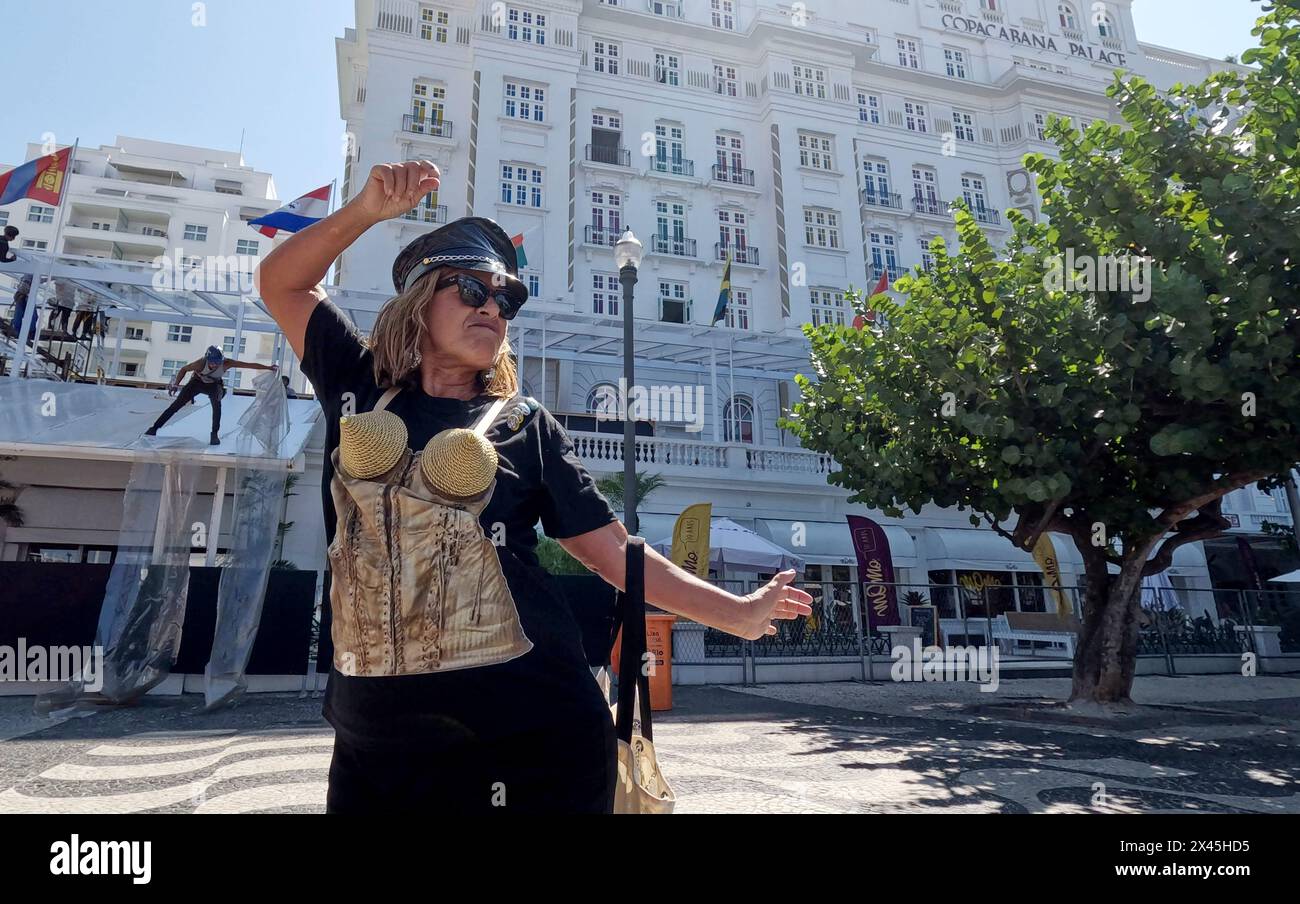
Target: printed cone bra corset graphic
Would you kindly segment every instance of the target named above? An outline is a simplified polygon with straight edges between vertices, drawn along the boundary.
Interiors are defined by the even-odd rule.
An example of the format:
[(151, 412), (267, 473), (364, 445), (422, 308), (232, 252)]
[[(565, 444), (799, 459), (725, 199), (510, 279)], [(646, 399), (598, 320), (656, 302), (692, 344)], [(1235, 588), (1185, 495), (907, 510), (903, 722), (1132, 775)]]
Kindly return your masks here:
[[(409, 448), (403, 421), (384, 409), (397, 392), (389, 389), (372, 412), (342, 419), (339, 448), (332, 454), (335, 471), (330, 487), (341, 525), (328, 552), (334, 576), (331, 589), (336, 669), (348, 676), (391, 676), (444, 671), (501, 663), (531, 650), (492, 542), (483, 533), (478, 518), (492, 496), (498, 453), (483, 436), (508, 401), (499, 399), (472, 430), (447, 430), (433, 437), (419, 455)], [(514, 405), (507, 423), (523, 425)]]

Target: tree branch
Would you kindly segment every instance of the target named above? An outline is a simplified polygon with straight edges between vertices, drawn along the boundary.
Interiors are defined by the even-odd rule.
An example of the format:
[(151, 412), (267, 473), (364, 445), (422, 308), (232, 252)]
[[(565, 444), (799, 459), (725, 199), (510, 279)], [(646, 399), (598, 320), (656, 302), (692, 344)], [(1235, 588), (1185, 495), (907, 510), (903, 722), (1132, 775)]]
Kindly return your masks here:
[(1196, 517), (1179, 522), (1175, 529), (1176, 533), (1163, 541), (1158, 550), (1143, 566), (1142, 576), (1152, 575), (1165, 570), (1171, 565), (1174, 552), (1179, 548), (1190, 543), (1213, 538), (1222, 534), (1230, 525), (1229, 520), (1222, 515), (1222, 495), (1203, 506)]

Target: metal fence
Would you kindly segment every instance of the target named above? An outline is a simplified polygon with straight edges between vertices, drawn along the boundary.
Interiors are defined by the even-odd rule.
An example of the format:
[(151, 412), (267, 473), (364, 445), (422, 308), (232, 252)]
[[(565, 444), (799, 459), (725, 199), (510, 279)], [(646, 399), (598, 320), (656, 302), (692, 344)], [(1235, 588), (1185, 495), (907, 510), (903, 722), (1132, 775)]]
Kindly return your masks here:
[[(1192, 589), (1144, 591), (1138, 646), (1138, 657), (1158, 657), (1167, 675), (1178, 674), (1176, 656), (1254, 654), (1263, 657), (1300, 652), (1300, 592)], [(871, 680), (870, 657), (888, 657), (900, 637), (914, 637), (914, 632), (870, 625), (857, 582), (796, 582), (813, 597), (811, 616), (776, 623), (777, 633), (751, 642), (706, 626), (693, 626), (688, 649), (675, 648), (674, 661), (692, 665), (743, 665), (747, 681), (766, 665), (803, 661), (860, 662), (862, 678)], [(1057, 613), (1054, 591), (1040, 585), (998, 585), (974, 587), (968, 585), (895, 583), (884, 585), (897, 602), (902, 625), (912, 625), (912, 609), (924, 609), (933, 619), (933, 633), (921, 642), (925, 647), (937, 640), (939, 647), (997, 645), (1003, 654), (1030, 660), (1056, 660), (1068, 666), (1075, 637), (1066, 632), (1046, 635), (1011, 631), (1003, 616), (1010, 612)], [(1075, 624), (1083, 624), (1085, 592), (1079, 586), (1060, 589)], [(721, 580), (714, 583), (734, 594), (748, 594), (766, 582), (753, 580)]]

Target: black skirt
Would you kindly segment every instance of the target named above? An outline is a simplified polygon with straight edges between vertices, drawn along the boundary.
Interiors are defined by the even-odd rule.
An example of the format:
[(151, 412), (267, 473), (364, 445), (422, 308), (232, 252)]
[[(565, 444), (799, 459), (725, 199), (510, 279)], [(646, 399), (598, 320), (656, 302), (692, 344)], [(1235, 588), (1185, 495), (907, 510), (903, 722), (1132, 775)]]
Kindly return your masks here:
[(561, 721), (513, 735), (505, 734), (491, 739), (475, 737), (444, 750), (375, 750), (351, 744), (337, 736), (329, 773), (327, 814), (387, 814), (438, 815), (592, 813), (612, 813), (616, 780), (617, 750), (615, 727), (607, 712), (604, 718)]

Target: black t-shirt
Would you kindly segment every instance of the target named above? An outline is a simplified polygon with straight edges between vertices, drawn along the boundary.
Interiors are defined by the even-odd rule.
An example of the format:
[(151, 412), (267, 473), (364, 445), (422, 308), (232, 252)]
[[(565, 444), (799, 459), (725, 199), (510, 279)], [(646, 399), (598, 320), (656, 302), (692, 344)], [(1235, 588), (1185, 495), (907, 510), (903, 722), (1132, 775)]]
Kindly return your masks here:
[[(496, 549), (525, 632), (534, 645), (530, 653), (501, 664), (422, 675), (385, 677), (347, 676), (331, 670), (324, 715), (349, 743), (377, 749), (441, 748), (471, 736), (497, 737), (567, 720), (609, 719), (608, 709), (587, 665), (577, 622), (535, 557), (538, 520), (549, 537), (564, 539), (600, 529), (616, 518), (578, 457), (563, 427), (539, 405), (515, 431), (501, 415), (487, 434), (499, 453), (499, 465), (492, 497), (479, 519), (486, 536), (505, 539)], [(328, 299), (317, 305), (307, 325), (302, 370), (310, 379), (327, 419), (322, 497), (327, 542), (332, 542), (337, 520), (329, 488), (333, 472), (331, 456), (339, 441), (339, 421), (347, 401), (355, 414), (373, 410), (383, 392), (374, 381), (372, 355), (347, 317)], [(494, 400), (485, 394), (471, 401), (426, 396), (421, 390), (408, 388), (397, 395), (386, 408), (403, 419), (408, 431), (408, 447), (419, 450), (441, 430), (473, 426)]]
[(7, 238), (0, 236), (0, 262), (7, 263), (13, 262), (17, 259), (15, 255), (11, 255), (10, 250), (10, 244)]

